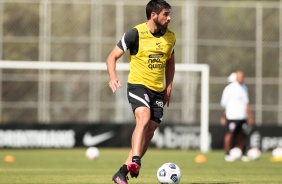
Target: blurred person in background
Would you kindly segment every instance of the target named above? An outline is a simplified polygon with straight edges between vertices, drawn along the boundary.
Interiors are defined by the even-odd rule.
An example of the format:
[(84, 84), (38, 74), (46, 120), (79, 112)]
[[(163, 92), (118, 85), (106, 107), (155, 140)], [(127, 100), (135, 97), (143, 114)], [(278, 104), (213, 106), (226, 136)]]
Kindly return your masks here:
[(230, 156), (230, 150), (235, 147), (241, 148), (242, 152), (241, 160), (246, 162), (250, 160), (246, 155), (248, 144), (248, 135), (250, 132), (250, 127), (252, 127), (254, 123), (252, 114), (249, 103), (248, 91), (247, 87), (244, 83), (244, 73), (239, 70), (231, 74), (228, 78), (229, 84), (224, 88), (221, 100), (221, 106), (225, 108), (224, 114), (221, 120), (221, 124), (226, 127), (226, 132), (224, 138), (225, 160), (229, 162), (235, 161), (234, 157)]
[(122, 38), (109, 55), (106, 62), (109, 76), (110, 77), (109, 86), (114, 93), (122, 85), (116, 74), (116, 61), (129, 49), (130, 61), (130, 70), (128, 78), (128, 85), (127, 90), (128, 100), (131, 105), (136, 121), (136, 125), (132, 135), (131, 145), (131, 149), (126, 160), (119, 170), (112, 178), (115, 183), (126, 184), (128, 179), (127, 174), (130, 173), (131, 177), (138, 177), (141, 166), (141, 159), (147, 151), (150, 142), (154, 134), (154, 132), (162, 121), (163, 115), (163, 109), (164, 105), (169, 106), (169, 102), (171, 93), (175, 69), (174, 52), (174, 48), (176, 38), (174, 33), (168, 26), (171, 19), (170, 14), (171, 6), (164, 0), (150, 0), (146, 7), (147, 22), (139, 24), (124, 34)]

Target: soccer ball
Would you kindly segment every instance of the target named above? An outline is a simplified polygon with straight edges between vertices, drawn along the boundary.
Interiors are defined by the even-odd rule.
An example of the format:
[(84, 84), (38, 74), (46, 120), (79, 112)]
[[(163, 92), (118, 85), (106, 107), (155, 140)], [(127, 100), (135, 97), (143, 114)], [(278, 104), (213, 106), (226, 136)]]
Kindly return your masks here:
[(164, 163), (157, 171), (157, 178), (160, 184), (178, 184), (180, 182), (181, 176), (181, 171), (179, 167), (176, 164), (172, 163)]
[(248, 158), (250, 158), (252, 160), (256, 160), (260, 158), (261, 154), (261, 152), (258, 148), (254, 147), (254, 148), (249, 149), (247, 153)]
[(278, 147), (276, 148), (272, 151), (272, 155), (275, 159), (276, 158), (282, 157), (282, 147)]
[(87, 148), (87, 149), (85, 153), (86, 157), (91, 160), (94, 160), (98, 158), (100, 154), (99, 151), (99, 149), (95, 147), (91, 147)]
[(242, 150), (240, 148), (236, 147), (235, 147), (231, 149), (229, 153), (231, 157), (235, 159), (239, 159), (242, 155)]

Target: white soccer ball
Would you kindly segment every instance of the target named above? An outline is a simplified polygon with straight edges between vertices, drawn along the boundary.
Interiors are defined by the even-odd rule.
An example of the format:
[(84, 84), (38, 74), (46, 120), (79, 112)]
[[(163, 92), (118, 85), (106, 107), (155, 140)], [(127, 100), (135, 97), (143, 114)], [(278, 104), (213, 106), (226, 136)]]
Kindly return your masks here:
[(272, 155), (275, 159), (276, 158), (282, 157), (282, 147), (278, 147), (276, 148), (272, 151)]
[(181, 176), (181, 171), (179, 167), (176, 164), (172, 163), (164, 163), (157, 171), (157, 178), (160, 184), (178, 184), (180, 182)]
[(247, 156), (252, 160), (256, 160), (260, 158), (261, 154), (261, 152), (258, 148), (254, 147), (254, 148), (249, 149), (247, 153)]
[(87, 148), (87, 149), (85, 153), (86, 157), (91, 160), (94, 160), (98, 158), (100, 154), (99, 149), (95, 147), (91, 147)]
[(240, 148), (236, 147), (235, 147), (231, 149), (229, 153), (230, 156), (235, 159), (239, 159), (242, 155), (242, 150)]

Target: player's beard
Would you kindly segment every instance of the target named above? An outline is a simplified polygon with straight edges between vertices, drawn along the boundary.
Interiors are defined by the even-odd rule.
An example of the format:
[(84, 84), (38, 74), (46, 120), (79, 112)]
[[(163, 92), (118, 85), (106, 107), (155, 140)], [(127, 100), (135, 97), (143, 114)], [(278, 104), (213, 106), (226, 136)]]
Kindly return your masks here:
[(158, 15), (156, 19), (154, 19), (154, 22), (158, 29), (164, 32), (165, 32), (168, 26), (168, 24), (161, 24), (160, 20), (159, 22), (158, 19)]

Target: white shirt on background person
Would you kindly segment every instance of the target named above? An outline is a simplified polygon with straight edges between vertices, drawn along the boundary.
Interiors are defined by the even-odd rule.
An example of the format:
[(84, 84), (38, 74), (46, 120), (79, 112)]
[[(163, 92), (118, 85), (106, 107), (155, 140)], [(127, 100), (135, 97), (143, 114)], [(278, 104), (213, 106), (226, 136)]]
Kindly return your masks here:
[(248, 92), (247, 86), (245, 84), (241, 84), (236, 81), (227, 85), (224, 89), (221, 100), (221, 106), (225, 108), (226, 114), (226, 118), (230, 120), (246, 120), (248, 115), (247, 114), (247, 104), (249, 103)]

